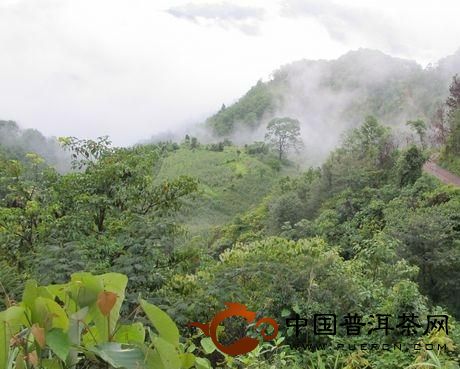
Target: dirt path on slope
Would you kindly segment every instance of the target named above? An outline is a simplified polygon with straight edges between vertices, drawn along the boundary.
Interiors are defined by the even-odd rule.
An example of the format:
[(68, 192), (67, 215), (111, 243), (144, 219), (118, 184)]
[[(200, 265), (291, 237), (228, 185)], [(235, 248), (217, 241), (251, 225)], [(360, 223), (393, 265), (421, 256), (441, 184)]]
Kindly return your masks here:
[(434, 161), (430, 160), (425, 163), (423, 167), (423, 171), (434, 176), (444, 183), (449, 184), (460, 187), (460, 177), (452, 173), (436, 164)]

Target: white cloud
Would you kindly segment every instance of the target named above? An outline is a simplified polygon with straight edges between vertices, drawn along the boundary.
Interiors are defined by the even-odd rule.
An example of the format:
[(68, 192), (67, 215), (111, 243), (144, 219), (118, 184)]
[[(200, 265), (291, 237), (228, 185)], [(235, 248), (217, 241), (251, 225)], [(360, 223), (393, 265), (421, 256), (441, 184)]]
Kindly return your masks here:
[[(384, 2), (373, 0), (342, 1), (340, 6), (330, 0), (304, 1), (303, 16), (288, 15), (288, 4), (280, 0), (227, 1), (155, 0), (78, 0), (0, 0), (0, 119), (12, 119), (27, 127), (34, 127), (49, 135), (70, 135), (93, 137), (109, 133), (117, 144), (128, 144), (163, 131), (173, 130), (187, 123), (201, 121), (209, 114), (219, 109), (222, 103), (229, 104), (240, 96), (260, 78), (265, 78), (280, 65), (299, 59), (336, 58), (351, 48), (370, 47), (425, 62), (433, 61), (454, 51), (459, 45), (460, 24), (456, 20), (459, 8), (456, 2), (446, 0), (425, 4), (411, 0), (406, 2), (391, 0)], [(303, 9), (302, 3), (292, 0), (290, 6)]]
[(169, 13), (175, 16), (196, 20), (198, 18), (202, 18), (222, 20), (228, 20), (226, 19), (234, 20), (257, 19), (262, 19), (264, 12), (263, 8), (247, 7), (225, 2), (222, 3), (207, 3), (205, 4), (189, 3), (179, 6), (172, 7), (167, 10)]
[(255, 35), (259, 33), (258, 23), (263, 17), (265, 12), (262, 8), (243, 6), (226, 2), (220, 3), (205, 3), (201, 4), (195, 3), (189, 3), (182, 5), (169, 8), (167, 12), (175, 17), (182, 18), (199, 23), (204, 21), (219, 25), (225, 28), (229, 28), (234, 27), (249, 35)]
[(406, 52), (412, 48), (410, 44), (406, 43), (402, 35), (404, 30), (401, 26), (393, 22), (385, 13), (374, 8), (368, 8), (364, 6), (355, 6), (343, 2), (337, 3), (331, 0), (286, 0), (283, 5), (282, 15), (290, 17), (296, 17), (307, 16), (315, 19), (325, 27), (331, 37), (340, 42), (350, 42), (357, 36), (364, 36), (381, 47), (383, 47), (397, 53)]

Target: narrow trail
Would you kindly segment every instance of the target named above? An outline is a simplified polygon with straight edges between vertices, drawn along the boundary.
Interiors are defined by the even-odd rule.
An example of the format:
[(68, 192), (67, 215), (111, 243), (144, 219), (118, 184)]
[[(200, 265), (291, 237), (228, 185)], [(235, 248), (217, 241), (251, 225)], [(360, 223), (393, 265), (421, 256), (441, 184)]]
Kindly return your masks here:
[(425, 163), (423, 167), (423, 171), (434, 176), (440, 180), (442, 182), (446, 184), (449, 184), (460, 187), (460, 177), (452, 173), (436, 164), (434, 161), (430, 160)]

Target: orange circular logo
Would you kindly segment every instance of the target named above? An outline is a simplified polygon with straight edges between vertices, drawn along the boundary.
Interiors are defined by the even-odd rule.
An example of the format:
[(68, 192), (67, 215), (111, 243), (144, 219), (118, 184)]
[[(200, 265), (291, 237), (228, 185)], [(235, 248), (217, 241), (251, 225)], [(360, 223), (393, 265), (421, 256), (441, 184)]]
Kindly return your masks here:
[[(234, 356), (247, 353), (255, 349), (259, 343), (259, 339), (248, 337), (244, 337), (229, 345), (224, 345), (219, 342), (217, 336), (217, 328), (225, 319), (238, 316), (243, 317), (249, 323), (253, 323), (256, 317), (256, 312), (247, 310), (245, 304), (226, 302), (227, 309), (221, 311), (214, 316), (210, 323), (206, 324), (195, 322), (189, 323), (188, 326), (194, 326), (200, 328), (206, 336), (210, 337), (215, 345), (220, 351), (229, 355)], [(272, 334), (268, 335), (265, 327), (261, 332), (264, 341), (272, 340), (277, 336), (279, 327), (276, 321), (271, 318), (265, 317), (258, 320), (254, 326), (258, 327), (263, 324), (268, 324), (272, 326), (274, 330)]]

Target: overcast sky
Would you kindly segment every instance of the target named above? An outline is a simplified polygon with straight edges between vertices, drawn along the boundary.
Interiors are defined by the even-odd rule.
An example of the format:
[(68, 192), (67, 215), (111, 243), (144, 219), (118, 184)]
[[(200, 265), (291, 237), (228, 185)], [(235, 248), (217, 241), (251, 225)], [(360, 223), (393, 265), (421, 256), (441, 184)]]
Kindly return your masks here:
[(46, 135), (90, 137), (109, 134), (116, 145), (130, 144), (155, 134), (204, 120), (208, 115), (219, 109), (222, 103), (230, 104), (260, 79), (268, 79), (271, 72), (283, 64), (300, 59), (329, 59), (338, 57), (349, 50), (364, 47), (378, 49), (392, 55), (414, 59), (423, 65), (453, 53), (460, 47), (459, 0), (352, 0), (246, 0), (242, 1), (118, 0), (0, 0), (0, 119), (15, 120), (22, 126), (37, 128)]

